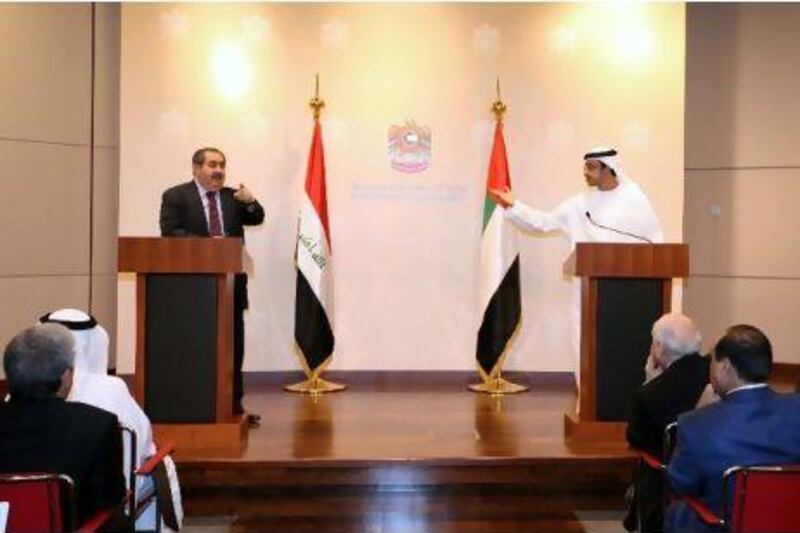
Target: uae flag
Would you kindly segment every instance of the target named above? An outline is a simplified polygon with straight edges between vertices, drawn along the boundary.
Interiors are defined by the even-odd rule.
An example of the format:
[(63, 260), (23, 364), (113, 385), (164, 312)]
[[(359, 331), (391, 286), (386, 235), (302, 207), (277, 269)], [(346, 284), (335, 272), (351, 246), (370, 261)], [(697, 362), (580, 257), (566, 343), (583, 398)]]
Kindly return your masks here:
[(308, 162), (305, 187), (299, 221), (296, 248), (297, 277), (295, 319), (295, 339), (304, 359), (306, 370), (309, 376), (322, 366), (331, 356), (334, 346), (332, 323), (333, 302), (332, 297), (331, 248), (328, 216), (324, 156), (320, 123), (316, 119)]
[(484, 204), (481, 249), (480, 304), (483, 316), (477, 339), (477, 359), (480, 373), (484, 380), (494, 379), (501, 368), (499, 362), (504, 351), (520, 322), (521, 312), (519, 269), (519, 256), (514, 229), (503, 215), (503, 208), (492, 200), (488, 193), (488, 189), (502, 189), (511, 186), (502, 122), (497, 120), (487, 180), (487, 192)]

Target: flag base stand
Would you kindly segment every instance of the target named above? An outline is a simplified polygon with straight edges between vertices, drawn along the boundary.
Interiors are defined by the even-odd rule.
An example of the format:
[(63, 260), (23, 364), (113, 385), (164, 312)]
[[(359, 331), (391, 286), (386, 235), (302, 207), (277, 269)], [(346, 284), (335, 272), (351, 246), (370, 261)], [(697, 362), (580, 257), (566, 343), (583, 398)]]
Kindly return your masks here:
[(515, 394), (524, 392), (529, 390), (529, 387), (513, 383), (501, 377), (487, 380), (482, 383), (472, 384), (468, 385), (468, 389), (474, 392), (496, 395)]
[(299, 383), (288, 385), (284, 385), (284, 390), (291, 392), (306, 394), (317, 395), (334, 392), (338, 392), (346, 389), (348, 385), (338, 383), (330, 382), (317, 377), (313, 377)]

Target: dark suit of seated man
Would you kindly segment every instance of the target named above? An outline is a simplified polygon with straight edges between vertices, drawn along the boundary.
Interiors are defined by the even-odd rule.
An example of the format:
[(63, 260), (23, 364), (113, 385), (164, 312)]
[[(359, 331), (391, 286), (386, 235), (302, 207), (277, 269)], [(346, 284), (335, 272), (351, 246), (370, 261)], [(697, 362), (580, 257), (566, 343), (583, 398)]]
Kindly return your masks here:
[(122, 471), (122, 451), (121, 434), (116, 416), (95, 407), (79, 403), (68, 403), (64, 400), (71, 388), (74, 356), (72, 335), (65, 327), (55, 324), (44, 324), (27, 329), (12, 339), (5, 349), (3, 361), (10, 397), (9, 401), (0, 403), (0, 472), (7, 473), (33, 472), (67, 474), (75, 481), (77, 504), (78, 524), (99, 510), (116, 506), (124, 499), (125, 483)]
[[(708, 381), (709, 368), (708, 361), (698, 353), (701, 347), (701, 336), (691, 319), (679, 313), (670, 313), (663, 316), (653, 324), (651, 349), (646, 370), (647, 381), (635, 391), (627, 432), (627, 440), (632, 447), (645, 451), (658, 458), (662, 458), (662, 443), (666, 426), (675, 421), (679, 415), (694, 408)], [(662, 530), (663, 520), (662, 506), (661, 473), (646, 467), (637, 472), (636, 490), (630, 516), (640, 518), (639, 531), (657, 532)], [(635, 520), (628, 520), (625, 526), (630, 530), (635, 530)]]
[[(733, 466), (750, 466), (800, 463), (800, 395), (775, 393), (766, 383), (772, 367), (772, 347), (766, 336), (757, 328), (747, 325), (740, 325), (730, 328), (715, 346), (710, 365), (711, 384), (721, 400), (679, 417), (675, 451), (668, 465), (667, 472), (669, 483), (677, 494), (698, 497), (718, 515), (722, 514), (722, 480), (725, 470)], [(705, 526), (683, 502), (677, 501), (668, 508), (664, 530), (677, 532), (696, 531), (716, 531)]]

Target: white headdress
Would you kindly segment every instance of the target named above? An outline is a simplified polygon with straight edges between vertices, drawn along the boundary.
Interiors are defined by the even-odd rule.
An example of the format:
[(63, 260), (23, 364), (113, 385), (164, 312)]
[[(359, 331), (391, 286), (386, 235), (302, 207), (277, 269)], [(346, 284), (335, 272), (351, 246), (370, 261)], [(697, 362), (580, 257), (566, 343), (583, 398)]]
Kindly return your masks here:
[(601, 162), (613, 170), (617, 177), (622, 178), (624, 174), (622, 167), (622, 162), (618, 154), (617, 150), (611, 147), (599, 146), (591, 149), (584, 156), (584, 161), (593, 160)]

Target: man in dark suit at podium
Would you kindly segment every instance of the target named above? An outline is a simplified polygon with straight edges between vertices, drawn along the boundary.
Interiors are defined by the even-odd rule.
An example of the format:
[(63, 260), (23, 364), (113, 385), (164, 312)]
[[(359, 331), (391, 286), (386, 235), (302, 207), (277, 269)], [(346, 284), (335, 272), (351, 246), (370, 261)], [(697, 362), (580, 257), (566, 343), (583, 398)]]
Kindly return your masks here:
[[(160, 214), (160, 227), (162, 236), (238, 237), (244, 239), (244, 226), (261, 224), (265, 217), (263, 208), (248, 189), (240, 183), (237, 189), (224, 186), (226, 174), (226, 156), (218, 148), (206, 147), (196, 150), (192, 157), (192, 181), (172, 187), (163, 193)], [(247, 275), (243, 273), (235, 275), (234, 294), (234, 357), (233, 414), (244, 414), (242, 369), (244, 353), (244, 329), (243, 312), (248, 308)], [(250, 423), (257, 424), (260, 418), (257, 414), (248, 414)]]

